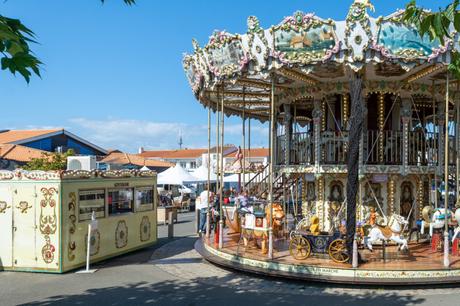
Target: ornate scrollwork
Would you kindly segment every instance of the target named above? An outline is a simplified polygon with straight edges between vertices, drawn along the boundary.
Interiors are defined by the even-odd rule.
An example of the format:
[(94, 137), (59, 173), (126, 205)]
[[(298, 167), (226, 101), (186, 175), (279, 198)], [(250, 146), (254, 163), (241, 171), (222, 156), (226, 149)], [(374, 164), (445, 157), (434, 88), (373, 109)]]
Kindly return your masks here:
[(45, 263), (49, 264), (53, 262), (55, 257), (54, 254), (56, 250), (55, 246), (51, 244), (50, 238), (49, 235), (46, 235), (45, 238), (45, 244), (42, 248), (42, 258)]
[[(41, 200), (40, 205), (41, 209), (40, 214), (40, 232), (44, 235), (51, 235), (56, 233), (57, 227), (56, 205), (56, 201), (52, 198), (58, 191), (53, 187), (50, 188), (42, 188), (41, 191), (44, 198)], [(45, 213), (45, 210), (49, 210), (48, 213)], [(51, 209), (51, 214), (49, 211)]]
[(33, 207), (27, 203), (29, 202), (23, 201), (22, 201), (16, 206), (17, 210), (18, 208), (22, 214), (26, 214), (28, 210), (29, 209)]
[(12, 207), (8, 205), (7, 202), (3, 201), (0, 201), (0, 212), (1, 214), (5, 214), (7, 209)]
[(128, 228), (125, 221), (123, 220), (122, 220), (118, 222), (115, 233), (115, 242), (116, 248), (124, 248), (128, 243)]
[(70, 200), (68, 205), (69, 215), (69, 232), (68, 253), (68, 257), (69, 261), (73, 261), (75, 258), (75, 254), (74, 254), (76, 247), (76, 243), (72, 238), (74, 237), (71, 237), (75, 234), (76, 228), (76, 196), (75, 192), (70, 192), (69, 194), (69, 198)]
[(149, 220), (148, 216), (143, 216), (143, 217), (140, 224), (140, 241), (143, 242), (150, 240), (151, 234), (151, 224)]

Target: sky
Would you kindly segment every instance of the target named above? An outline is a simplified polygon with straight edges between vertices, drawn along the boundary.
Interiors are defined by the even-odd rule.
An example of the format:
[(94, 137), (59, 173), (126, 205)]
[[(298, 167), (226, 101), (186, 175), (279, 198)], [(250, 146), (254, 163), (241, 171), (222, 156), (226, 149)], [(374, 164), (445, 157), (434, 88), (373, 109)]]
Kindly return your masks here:
[[(1, 129), (64, 128), (104, 148), (136, 152), (140, 146), (149, 149), (177, 149), (180, 133), (186, 148), (207, 147), (207, 111), (196, 101), (183, 72), (182, 59), (184, 52), (192, 53), (191, 39), (196, 38), (201, 46), (205, 45), (214, 30), (226, 30), (232, 33), (246, 33), (246, 18), (252, 14), (258, 17), (263, 28), (268, 28), (297, 11), (312, 12), (323, 18), (344, 19), (352, 0), (307, 1), (301, 0), (270, 1), (266, 0), (193, 0), (157, 0), (137, 0), (136, 6), (128, 7), (119, 0), (107, 0), (103, 6), (99, 0), (9, 0), (0, 2), (0, 14), (12, 18), (18, 18), (36, 33), (39, 44), (33, 45), (32, 49), (43, 63), (42, 78), (33, 77), (29, 85), (19, 76), (15, 76), (0, 70), (0, 81)], [(241, 132), (241, 119), (234, 117), (226, 119), (225, 143), (241, 144)], [(377, 12), (372, 16), (387, 15), (404, 6), (407, 1), (391, 0), (372, 0)], [(252, 121), (251, 147), (267, 146), (268, 140), (267, 126)], [(446, 5), (451, 1), (441, 0), (418, 0), (419, 5), (433, 9)]]

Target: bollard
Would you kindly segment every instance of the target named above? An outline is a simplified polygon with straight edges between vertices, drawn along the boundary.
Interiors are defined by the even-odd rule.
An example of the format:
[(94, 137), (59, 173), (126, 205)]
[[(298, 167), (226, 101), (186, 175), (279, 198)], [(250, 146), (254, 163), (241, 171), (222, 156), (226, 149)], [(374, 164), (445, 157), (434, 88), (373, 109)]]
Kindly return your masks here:
[(168, 214), (168, 238), (173, 238), (174, 236), (174, 228), (173, 213), (171, 210)]
[(195, 209), (195, 232), (198, 233), (199, 231), (200, 226), (201, 228), (200, 219), (200, 210), (196, 208)]

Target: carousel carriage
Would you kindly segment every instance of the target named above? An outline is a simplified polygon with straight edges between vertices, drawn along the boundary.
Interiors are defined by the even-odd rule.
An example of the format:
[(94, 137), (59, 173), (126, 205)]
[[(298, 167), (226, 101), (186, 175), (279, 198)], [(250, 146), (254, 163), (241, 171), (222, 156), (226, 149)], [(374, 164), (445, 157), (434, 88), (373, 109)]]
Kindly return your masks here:
[(333, 261), (339, 263), (346, 263), (349, 259), (348, 252), (347, 252), (345, 239), (343, 239), (343, 235), (338, 231), (334, 231), (332, 234), (326, 233), (320, 233), (316, 234), (296, 228), (290, 235), (290, 240), (289, 249), (291, 256), (297, 260), (303, 260), (308, 258), (312, 254), (328, 254)]

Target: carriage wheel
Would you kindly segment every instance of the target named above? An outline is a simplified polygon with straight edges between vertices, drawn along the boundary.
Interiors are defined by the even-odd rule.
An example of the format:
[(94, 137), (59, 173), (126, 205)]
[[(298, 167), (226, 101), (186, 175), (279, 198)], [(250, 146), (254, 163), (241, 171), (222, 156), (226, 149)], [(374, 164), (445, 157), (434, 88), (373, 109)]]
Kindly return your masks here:
[(346, 247), (345, 242), (343, 239), (337, 239), (333, 241), (332, 242), (328, 248), (328, 253), (331, 258), (334, 262), (341, 263), (348, 262), (349, 258)]
[(301, 236), (295, 236), (290, 242), (289, 249), (291, 256), (295, 258), (297, 260), (303, 260), (309, 257), (311, 253), (311, 247), (309, 241), (305, 238)]

